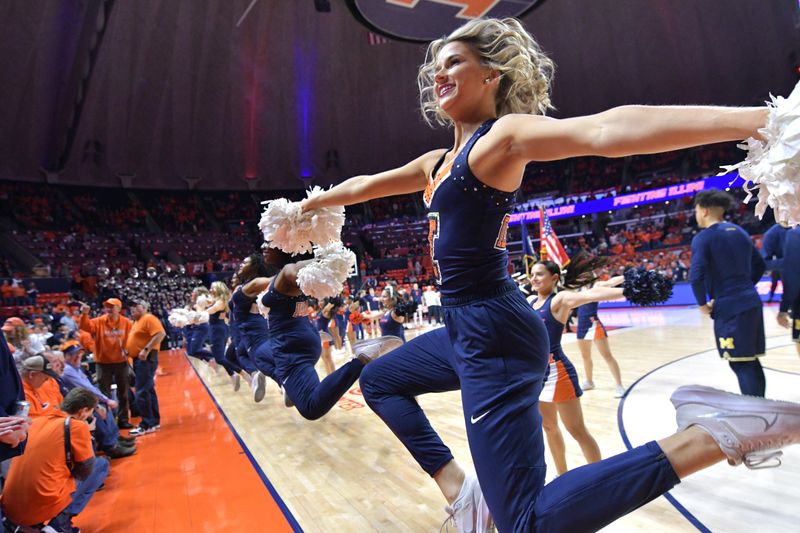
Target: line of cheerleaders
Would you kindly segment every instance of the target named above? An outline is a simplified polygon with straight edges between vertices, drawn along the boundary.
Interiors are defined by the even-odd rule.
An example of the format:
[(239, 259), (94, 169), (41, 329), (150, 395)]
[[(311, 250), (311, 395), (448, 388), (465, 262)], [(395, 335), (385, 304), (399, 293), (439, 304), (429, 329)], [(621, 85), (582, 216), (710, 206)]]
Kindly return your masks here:
[[(297, 273), (307, 264), (271, 247), (244, 260), (230, 304), (231, 316), (247, 357), (260, 373), (275, 380), (304, 417), (314, 419), (324, 415), (359, 376), (364, 398), (440, 488), (449, 505), (450, 516), (460, 531), (486, 531), (494, 524), (500, 532), (595, 531), (671, 489), (684, 477), (723, 460), (752, 467), (778, 464), (779, 448), (800, 442), (800, 405), (729, 393), (698, 385), (683, 385), (672, 394), (679, 432), (602, 461), (594, 442), (578, 439), (589, 464), (566, 472), (545, 485), (544, 428), (562, 403), (578, 404), (579, 388), (560, 347), (561, 330), (570, 310), (584, 303), (623, 296), (626, 289), (611, 284), (582, 291), (554, 291), (558, 283), (575, 290), (595, 280), (592, 259), (573, 259), (566, 273), (545, 262), (534, 269), (535, 310), (507, 274), (506, 228), (525, 166), (534, 161), (549, 161), (587, 155), (614, 157), (660, 152), (746, 138), (753, 149), (741, 171), (773, 172), (772, 180), (753, 175), (766, 192), (759, 205), (769, 200), (779, 221), (796, 221), (798, 199), (771, 184), (796, 179), (779, 168), (752, 164), (773, 145), (757, 145), (759, 134), (776, 137), (795, 130), (800, 89), (771, 108), (729, 108), (706, 106), (622, 106), (594, 115), (557, 120), (541, 117), (549, 107), (553, 63), (517, 19), (472, 19), (443, 39), (431, 43), (417, 79), (424, 119), (453, 128), (453, 147), (431, 151), (402, 166), (370, 176), (357, 176), (302, 202), (302, 212), (363, 202), (379, 197), (420, 192), (429, 213), (429, 245), (441, 292), (445, 327), (424, 334), (405, 344), (392, 335), (370, 340), (355, 348), (355, 357), (320, 381), (314, 368), (321, 352), (319, 329), (308, 320), (307, 299), (297, 285)], [(476, 473), (465, 472), (439, 437), (414, 398), (422, 393), (460, 390), (469, 446)], [(258, 305), (270, 309), (268, 322), (259, 317)]]

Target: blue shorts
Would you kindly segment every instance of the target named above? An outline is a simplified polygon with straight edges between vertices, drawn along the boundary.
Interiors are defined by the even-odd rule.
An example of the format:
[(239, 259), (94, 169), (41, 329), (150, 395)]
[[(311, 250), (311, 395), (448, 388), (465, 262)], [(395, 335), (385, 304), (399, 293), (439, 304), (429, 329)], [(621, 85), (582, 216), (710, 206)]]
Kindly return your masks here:
[(578, 318), (577, 339), (582, 340), (588, 338), (588, 340), (596, 340), (606, 338), (608, 337), (606, 329), (598, 317), (587, 316)]
[(765, 335), (762, 306), (758, 306), (731, 316), (714, 318), (714, 332), (719, 354), (723, 359), (734, 362), (751, 361), (765, 354)]

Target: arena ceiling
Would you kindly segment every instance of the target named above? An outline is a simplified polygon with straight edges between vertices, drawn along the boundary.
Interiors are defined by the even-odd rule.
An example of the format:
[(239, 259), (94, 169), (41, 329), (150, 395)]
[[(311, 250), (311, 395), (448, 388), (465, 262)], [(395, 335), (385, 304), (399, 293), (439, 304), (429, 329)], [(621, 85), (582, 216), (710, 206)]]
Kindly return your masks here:
[[(342, 0), (330, 0), (331, 12), (316, 12), (314, 0), (258, 0), (241, 20), (252, 0), (213, 0), (55, 1), (4, 0), (0, 5), (0, 79), (3, 85), (0, 100), (0, 178), (103, 186), (181, 189), (191, 180), (204, 189), (280, 189), (301, 187), (303, 175), (326, 185), (349, 175), (378, 171), (402, 163), (431, 148), (450, 144), (449, 132), (427, 128), (417, 112), (416, 70), (423, 57), (423, 44), (395, 41), (383, 42), (358, 21)], [(798, 0), (546, 0), (523, 16), (523, 21), (557, 63), (554, 91), (555, 116), (564, 117), (595, 112), (623, 103), (756, 105), (765, 100), (770, 92), (786, 95), (798, 79)], [(391, 1), (408, 4), (433, 2), (461, 10), (458, 0)]]

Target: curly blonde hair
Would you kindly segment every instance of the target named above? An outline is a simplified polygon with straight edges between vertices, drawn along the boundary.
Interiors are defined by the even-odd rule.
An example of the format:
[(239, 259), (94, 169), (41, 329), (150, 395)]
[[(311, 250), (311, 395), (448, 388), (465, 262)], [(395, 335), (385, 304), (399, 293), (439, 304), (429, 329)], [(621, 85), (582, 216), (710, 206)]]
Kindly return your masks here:
[(552, 60), (544, 53), (539, 45), (518, 20), (511, 18), (499, 19), (476, 19), (466, 23), (444, 38), (431, 42), (427, 49), (425, 61), (420, 67), (417, 79), (420, 95), (421, 112), (425, 121), (432, 126), (434, 122), (444, 126), (452, 125), (452, 120), (439, 106), (434, 87), (437, 55), (446, 44), (456, 41), (468, 44), (480, 57), (483, 65), (499, 72), (500, 82), (496, 97), (496, 111), (498, 117), (513, 113), (545, 114), (547, 110), (553, 108), (550, 98), (550, 88), (555, 66)]

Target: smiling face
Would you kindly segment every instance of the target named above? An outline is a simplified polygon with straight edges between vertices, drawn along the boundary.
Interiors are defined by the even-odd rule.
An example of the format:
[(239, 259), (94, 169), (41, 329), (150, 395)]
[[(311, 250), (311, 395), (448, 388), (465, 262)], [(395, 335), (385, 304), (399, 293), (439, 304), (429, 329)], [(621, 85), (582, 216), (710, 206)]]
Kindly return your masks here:
[(530, 275), (531, 287), (540, 294), (548, 294), (553, 291), (559, 278), (559, 274), (552, 274), (543, 263), (536, 263), (533, 268)]
[(479, 56), (470, 45), (459, 41), (453, 41), (442, 47), (437, 57), (434, 81), (434, 90), (440, 108), (454, 120), (459, 120), (463, 117), (467, 118), (478, 110), (489, 109), (494, 109), (494, 101), (497, 88), (496, 76), (491, 69), (483, 65)]
[(395, 300), (392, 295), (392, 293), (388, 290), (384, 290), (381, 294), (381, 303), (385, 309), (393, 309), (395, 306)]

